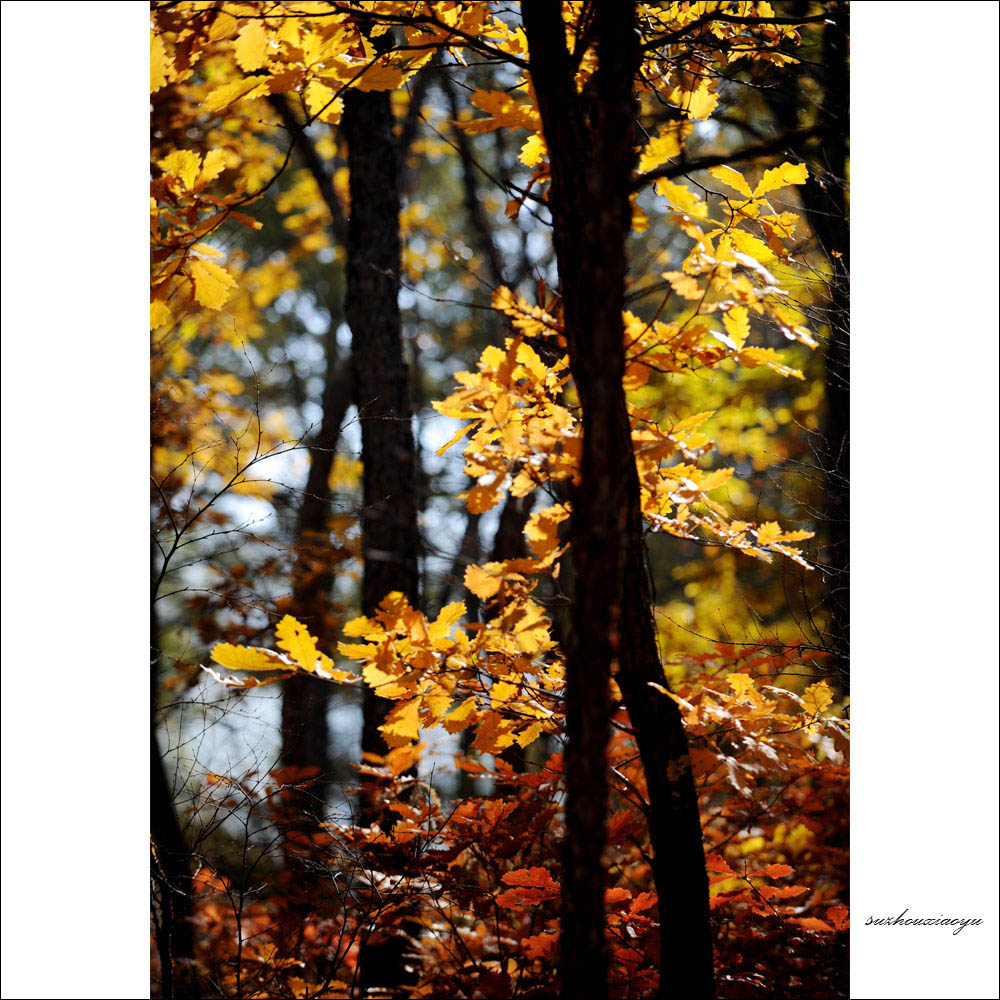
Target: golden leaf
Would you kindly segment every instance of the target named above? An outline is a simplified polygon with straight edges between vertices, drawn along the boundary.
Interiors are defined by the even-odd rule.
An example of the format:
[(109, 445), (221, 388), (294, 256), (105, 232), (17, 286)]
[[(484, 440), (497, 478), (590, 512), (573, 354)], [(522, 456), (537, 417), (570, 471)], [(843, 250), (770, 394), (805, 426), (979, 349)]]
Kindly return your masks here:
[(206, 111), (213, 114), (218, 113), (239, 100), (250, 97), (258, 97), (267, 93), (267, 84), (258, 78), (248, 78), (235, 81), (214, 90), (202, 101), (201, 107)]
[(191, 265), (191, 276), (194, 283), (194, 294), (198, 303), (208, 308), (219, 309), (224, 305), (228, 298), (230, 290), (236, 286), (235, 280), (224, 268), (210, 261), (202, 260), (194, 260)]
[(765, 522), (758, 527), (757, 534), (757, 543), (762, 546), (767, 546), (778, 540), (781, 535), (781, 527), (775, 522)]
[(743, 175), (733, 168), (725, 165), (722, 165), (709, 168), (709, 173), (715, 178), (742, 194), (748, 198), (752, 198), (753, 194)]
[(824, 711), (833, 702), (833, 692), (826, 681), (820, 681), (807, 687), (802, 696), (803, 705), (810, 714), (816, 715)]
[(423, 700), (419, 697), (399, 703), (389, 714), (385, 723), (379, 727), (389, 747), (397, 747), (417, 739), (419, 732), (419, 711)]
[(169, 75), (173, 68), (167, 54), (165, 44), (159, 35), (151, 34), (150, 39), (150, 93), (154, 93), (168, 83)]
[(263, 68), (265, 64), (268, 45), (266, 29), (262, 20), (256, 19), (248, 23), (241, 29), (234, 45), (234, 53), (237, 62), (244, 71), (249, 72)]
[(285, 657), (273, 651), (257, 647), (238, 646), (227, 643), (216, 643), (211, 652), (211, 657), (215, 662), (228, 669), (257, 671), (286, 670), (293, 669), (293, 664)]
[(364, 92), (392, 90), (398, 88), (406, 78), (407, 74), (395, 65), (386, 65), (376, 64), (367, 69), (356, 81), (354, 85), (357, 89)]
[(502, 582), (500, 576), (496, 574), (500, 567), (500, 563), (488, 563), (483, 566), (471, 565), (467, 567), (464, 578), (464, 584), (467, 589), (476, 596), (484, 600), (496, 594), (499, 590)]
[(759, 198), (772, 191), (791, 185), (804, 184), (808, 179), (808, 170), (805, 164), (793, 164), (786, 162), (777, 167), (766, 170), (753, 193), (753, 198)]
[(737, 350), (741, 350), (749, 336), (750, 330), (747, 308), (738, 306), (729, 310), (723, 317), (723, 324)]
[(470, 696), (443, 718), (442, 724), (448, 732), (454, 734), (466, 728), (475, 722), (477, 715), (475, 697)]
[(687, 123), (675, 122), (662, 127), (656, 136), (648, 142), (641, 152), (638, 167), (639, 171), (644, 173), (655, 168), (680, 154), (685, 135), (690, 131), (691, 126)]
[(320, 655), (317, 646), (317, 640), (311, 636), (305, 626), (290, 615), (286, 614), (277, 624), (275, 631), (278, 646), (286, 651), (295, 661), (301, 669), (310, 673), (315, 670)]
[(523, 145), (518, 158), (528, 167), (534, 167), (546, 156), (548, 151), (545, 141), (541, 134), (536, 133), (530, 136)]
[(177, 175), (188, 190), (193, 190), (201, 170), (201, 158), (199, 154), (190, 150), (175, 150), (167, 156), (158, 161), (158, 165), (167, 173)]

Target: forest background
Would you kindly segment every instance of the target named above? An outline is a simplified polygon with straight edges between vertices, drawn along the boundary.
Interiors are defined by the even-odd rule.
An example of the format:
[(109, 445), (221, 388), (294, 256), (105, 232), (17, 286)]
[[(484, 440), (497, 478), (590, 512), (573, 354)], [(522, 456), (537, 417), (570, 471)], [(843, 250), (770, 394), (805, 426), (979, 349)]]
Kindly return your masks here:
[[(130, 720), (129, 706), (144, 705), (145, 674), (131, 686), (122, 650), (145, 646), (145, 606), (128, 595), (145, 562), (144, 425), (145, 344), (133, 345), (123, 333), (146, 313), (128, 300), (145, 270), (144, 240), (125, 202), (130, 180), (121, 165), (134, 162), (141, 202), (145, 135), (144, 58), (129, 68), (131, 40), (145, 32), (145, 9), (131, 26), (117, 8), (92, 3), (64, 52), (56, 43), (51, 61), (71, 67), (84, 38), (88, 57), (73, 79), (84, 82), (101, 124), (61, 117), (57, 147), (49, 152), (20, 105), (5, 104), (4, 326), (7, 339), (4, 369), (5, 543), (5, 847), (30, 854), (29, 885), (13, 887), (5, 865), (5, 953), (12, 944), (7, 920), (42, 927), (53, 910), (68, 906), (74, 930), (59, 945), (83, 984), (98, 955), (107, 988), (106, 946), (75, 933), (81, 922), (100, 922), (101, 938), (138, 960), (134, 975), (116, 961), (113, 972), (145, 982), (145, 810), (129, 808), (145, 786), (144, 768), (129, 765), (128, 746), (143, 746), (145, 719)], [(969, 542), (946, 488), (926, 485), (930, 456), (945, 456), (954, 476), (975, 482), (984, 457), (995, 454), (994, 365), (970, 365), (985, 329), (979, 310), (996, 300), (990, 250), (967, 238), (949, 279), (949, 243), (936, 231), (930, 176), (889, 156), (882, 116), (872, 126), (881, 137), (866, 144), (865, 103), (854, 102), (854, 417), (874, 433), (854, 435), (854, 720), (856, 728), (853, 828), (855, 916), (916, 900), (921, 909), (982, 915), (995, 926), (995, 898), (982, 897), (975, 877), (955, 879), (947, 849), (927, 853), (926, 835), (957, 847), (967, 842), (958, 829), (985, 794), (978, 769), (958, 766), (954, 757), (985, 763), (993, 752), (989, 724), (969, 733), (965, 705), (990, 681), (976, 669), (995, 659), (995, 563)], [(934, 97), (953, 141), (989, 149), (991, 113), (955, 102), (947, 86), (919, 97), (914, 69), (893, 63), (893, 77), (907, 82), (906, 101), (893, 89), (884, 102), (904, 147), (933, 118)], [(871, 66), (885, 66), (886, 51), (928, 52), (927, 25), (866, 22), (865, 9), (888, 5), (857, 4), (852, 31), (856, 91)], [(907, 973), (890, 956), (908, 943), (861, 930), (855, 920), (854, 959), (864, 976), (866, 939), (893, 970), (893, 989)], [(974, 942), (957, 958), (949, 939), (949, 983), (964, 975), (968, 996), (985, 995)], [(59, 200), (58, 213), (23, 219), (10, 209), (26, 185)], [(28, 29), (9, 18), (25, 5), (5, 4), (5, 83), (13, 69), (11, 41)], [(928, 649), (963, 665), (963, 682), (956, 692), (953, 671), (926, 661)], [(11, 537), (12, 481), (21, 497), (13, 522), (29, 546), (17, 551)], [(968, 331), (969, 355), (957, 358), (949, 341), (953, 330)], [(985, 261), (974, 301), (963, 293), (978, 261)], [(11, 371), (33, 373), (29, 391), (13, 392)], [(955, 382), (932, 361), (936, 350), (955, 361)], [(955, 708), (948, 713), (928, 694), (943, 684)], [(66, 99), (33, 89), (33, 101), (53, 109)], [(995, 494), (986, 482), (985, 524), (995, 524)], [(14, 984), (7, 959), (4, 987), (28, 997), (34, 987)], [(11, 158), (11, 136), (31, 136), (18, 161)], [(967, 30), (969, 21), (956, 12), (939, 29)], [(966, 84), (967, 93), (994, 93), (987, 66), (987, 82)], [(130, 91), (141, 98), (123, 113), (118, 97)], [(899, 829), (889, 844), (874, 832), (887, 824)], [(79, 275), (76, 254), (101, 262)], [(994, 5), (973, 3), (971, 17), (982, 19)], [(926, 316), (947, 316), (947, 328), (927, 327)], [(887, 854), (900, 881), (884, 881)], [(932, 991), (926, 966), (919, 970), (923, 990)], [(939, 30), (932, 49), (950, 46)], [(102, 908), (97, 895), (122, 901)], [(23, 502), (33, 483), (40, 495)]]

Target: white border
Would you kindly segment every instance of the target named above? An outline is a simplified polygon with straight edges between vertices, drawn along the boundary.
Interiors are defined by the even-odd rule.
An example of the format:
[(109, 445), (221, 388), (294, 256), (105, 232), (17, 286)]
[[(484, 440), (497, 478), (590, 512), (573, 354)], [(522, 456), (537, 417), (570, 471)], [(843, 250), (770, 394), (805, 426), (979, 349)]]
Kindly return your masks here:
[[(146, 370), (146, 3), (2, 3), (3, 193), (2, 296), (3, 611), (3, 997), (133, 997), (148, 995), (146, 704), (147, 428)], [(903, 4), (867, 1), (853, 3), (853, 596), (855, 763), (853, 790), (852, 997), (997, 997), (996, 787), (997, 503), (997, 105), (997, 3)], [(941, 928), (865, 928), (863, 919), (907, 907), (916, 915), (981, 915), (988, 923), (954, 937)]]

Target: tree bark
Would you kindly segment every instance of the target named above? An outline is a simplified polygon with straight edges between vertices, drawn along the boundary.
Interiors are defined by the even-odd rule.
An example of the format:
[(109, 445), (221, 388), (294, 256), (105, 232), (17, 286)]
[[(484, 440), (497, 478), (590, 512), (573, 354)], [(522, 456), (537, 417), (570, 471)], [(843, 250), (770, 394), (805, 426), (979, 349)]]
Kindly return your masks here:
[[(334, 577), (326, 519), (329, 511), (329, 478), (344, 417), (353, 399), (353, 374), (350, 362), (338, 365), (335, 333), (337, 322), (332, 318), (324, 343), (326, 365), (320, 429), (309, 447), (310, 464), (296, 527), (295, 559), (292, 571), (293, 613), (316, 635), (328, 634), (325, 625), (327, 604)], [(317, 678), (297, 674), (286, 679), (282, 686), (281, 727), (282, 740), (281, 761), (286, 768), (318, 768), (319, 781), (308, 792), (296, 793), (288, 804), (292, 817), (322, 812), (326, 801), (330, 738), (327, 716), (330, 694), (330, 684)], [(349, 229), (329, 172), (309, 135), (304, 131), (286, 96), (279, 94), (268, 98), (289, 134), (331, 214), (331, 236), (346, 249)]]
[[(850, 363), (850, 243), (848, 182), (849, 130), (849, 6), (846, 2), (827, 3), (818, 64), (795, 64), (788, 69), (783, 86), (764, 91), (776, 119), (788, 137), (804, 136), (790, 145), (807, 162), (811, 177), (800, 190), (805, 215), (832, 268), (825, 318), (828, 330), (825, 358), (826, 411), (818, 457), (825, 480), (823, 519), (826, 525), (827, 543), (822, 563), (829, 585), (827, 640), (837, 657), (835, 666), (842, 689), (849, 690), (850, 454), (849, 371)], [(803, 79), (811, 74), (823, 94), (817, 108), (813, 102), (803, 105)], [(806, 16), (808, 3), (796, 0), (792, 16)], [(802, 130), (804, 117), (815, 115), (815, 126)]]
[(582, 96), (577, 94), (558, 0), (539, 1), (522, 7), (533, 82), (551, 162), (550, 204), (571, 368), (582, 408), (583, 438), (581, 485), (575, 493), (571, 530), (575, 593), (567, 655), (566, 839), (561, 942), (562, 996), (605, 998), (607, 970), (601, 854), (605, 841), (611, 662), (618, 659), (618, 679), (636, 734), (651, 801), (648, 814), (662, 926), (660, 995), (710, 997), (714, 990), (708, 890), (697, 801), (682, 722), (675, 704), (649, 687), (650, 682), (665, 684), (655, 640), (644, 554), (638, 484), (623, 386), (626, 241), (630, 226), (629, 192), (633, 162), (633, 82), (640, 58), (632, 4), (596, 4), (594, 11), (599, 58), (588, 128)]
[(191, 857), (175, 811), (173, 797), (157, 738), (156, 712), (160, 656), (159, 643), (159, 627), (154, 591), (151, 595), (150, 617), (150, 765), (151, 880), (156, 893), (154, 908), (158, 913), (156, 936), (161, 969), (161, 990), (164, 1000), (188, 1000), (198, 995), (192, 982), (194, 945), (192, 924)]
[[(363, 614), (372, 616), (387, 593), (399, 590), (417, 608), (419, 599), (418, 536), (414, 440), (398, 303), (400, 261), (399, 214), (400, 202), (399, 171), (389, 94), (351, 91), (346, 94), (342, 127), (348, 143), (351, 207), (348, 234), (346, 316), (351, 329), (356, 401), (361, 426), (363, 471), (362, 552), (364, 563), (361, 602)], [(393, 989), (411, 980), (403, 961), (406, 943), (403, 926), (389, 940), (366, 942), (360, 956), (362, 985)], [(366, 687), (363, 696), (362, 752), (383, 754), (388, 750), (379, 731), (391, 704)], [(380, 817), (372, 791), (363, 788), (359, 805), (359, 823), (368, 826)]]
[[(415, 606), (418, 601), (418, 544), (413, 435), (398, 302), (400, 257), (398, 163), (388, 94), (348, 91), (342, 125), (348, 142), (351, 206), (348, 237), (347, 291), (345, 313), (352, 332), (356, 400), (361, 428), (363, 469), (363, 554), (362, 613), (372, 616), (387, 593), (400, 590)], [(386, 716), (388, 703), (366, 689), (362, 749), (383, 754), (386, 747), (378, 731)]]
[[(327, 523), (330, 502), (329, 479), (344, 417), (353, 397), (353, 376), (350, 362), (337, 366), (334, 327), (332, 322), (325, 346), (327, 365), (322, 403), (323, 413), (320, 429), (309, 448), (310, 466), (298, 515), (292, 583), (292, 612), (317, 636), (329, 635), (328, 618), (330, 595), (335, 575)], [(323, 811), (329, 780), (330, 758), (329, 753), (330, 737), (327, 716), (330, 694), (330, 683), (307, 675), (294, 675), (283, 681), (281, 725), (283, 766), (297, 769), (316, 768), (318, 781), (308, 791), (295, 797), (291, 812), (305, 816)]]

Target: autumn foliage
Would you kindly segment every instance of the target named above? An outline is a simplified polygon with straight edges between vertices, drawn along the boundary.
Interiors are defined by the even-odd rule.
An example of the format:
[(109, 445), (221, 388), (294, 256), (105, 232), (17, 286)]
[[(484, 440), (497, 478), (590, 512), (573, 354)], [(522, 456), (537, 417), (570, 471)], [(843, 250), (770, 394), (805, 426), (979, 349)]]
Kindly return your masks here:
[[(574, 604), (586, 588), (571, 559), (589, 527), (582, 523), (586, 411), (566, 260), (550, 248), (551, 194), (564, 168), (531, 71), (538, 40), (514, 3), (331, 3), (189, 2), (151, 4), (151, 432), (153, 714), (152, 973), (154, 995), (268, 997), (548, 997), (558, 995), (566, 861), (567, 699)], [(846, 996), (849, 707), (842, 625), (830, 597), (846, 567), (827, 513), (833, 419), (827, 359), (840, 332), (840, 248), (820, 243), (812, 217), (816, 194), (845, 180), (815, 173), (816, 142), (838, 134), (805, 106), (792, 130), (768, 99), (820, 60), (824, 32), (843, 31), (838, 4), (704, 3), (635, 4), (634, 163), (620, 202), (631, 212), (620, 344), (625, 461), (635, 464), (637, 515), (659, 666), (643, 697), (681, 723), (687, 750), (662, 762), (665, 787), (691, 790), (701, 827), (717, 996)], [(610, 634), (606, 761), (609, 794), (600, 869), (608, 984), (594, 996), (665, 996), (678, 976), (661, 923), (671, 863), (652, 848), (657, 813), (639, 749), (648, 718), (619, 686), (624, 634)], [(395, 233), (356, 232), (363, 211), (344, 133), (359, 134), (357, 94), (383, 97), (398, 155)], [(378, 469), (399, 460), (411, 473), (419, 519), (419, 590), (399, 581), (364, 607), (363, 575), (400, 554), (371, 548), (379, 510)], [(579, 2), (558, 4), (581, 121), (599, 139), (605, 13)], [(358, 331), (357, 277), (365, 236), (402, 247), (389, 279), (399, 355), (386, 361)], [(412, 453), (374, 454), (376, 397), (410, 400), (378, 421), (417, 428)], [(324, 745), (315, 760), (302, 759), (307, 730)], [(378, 752), (358, 742), (363, 724), (379, 736)]]

